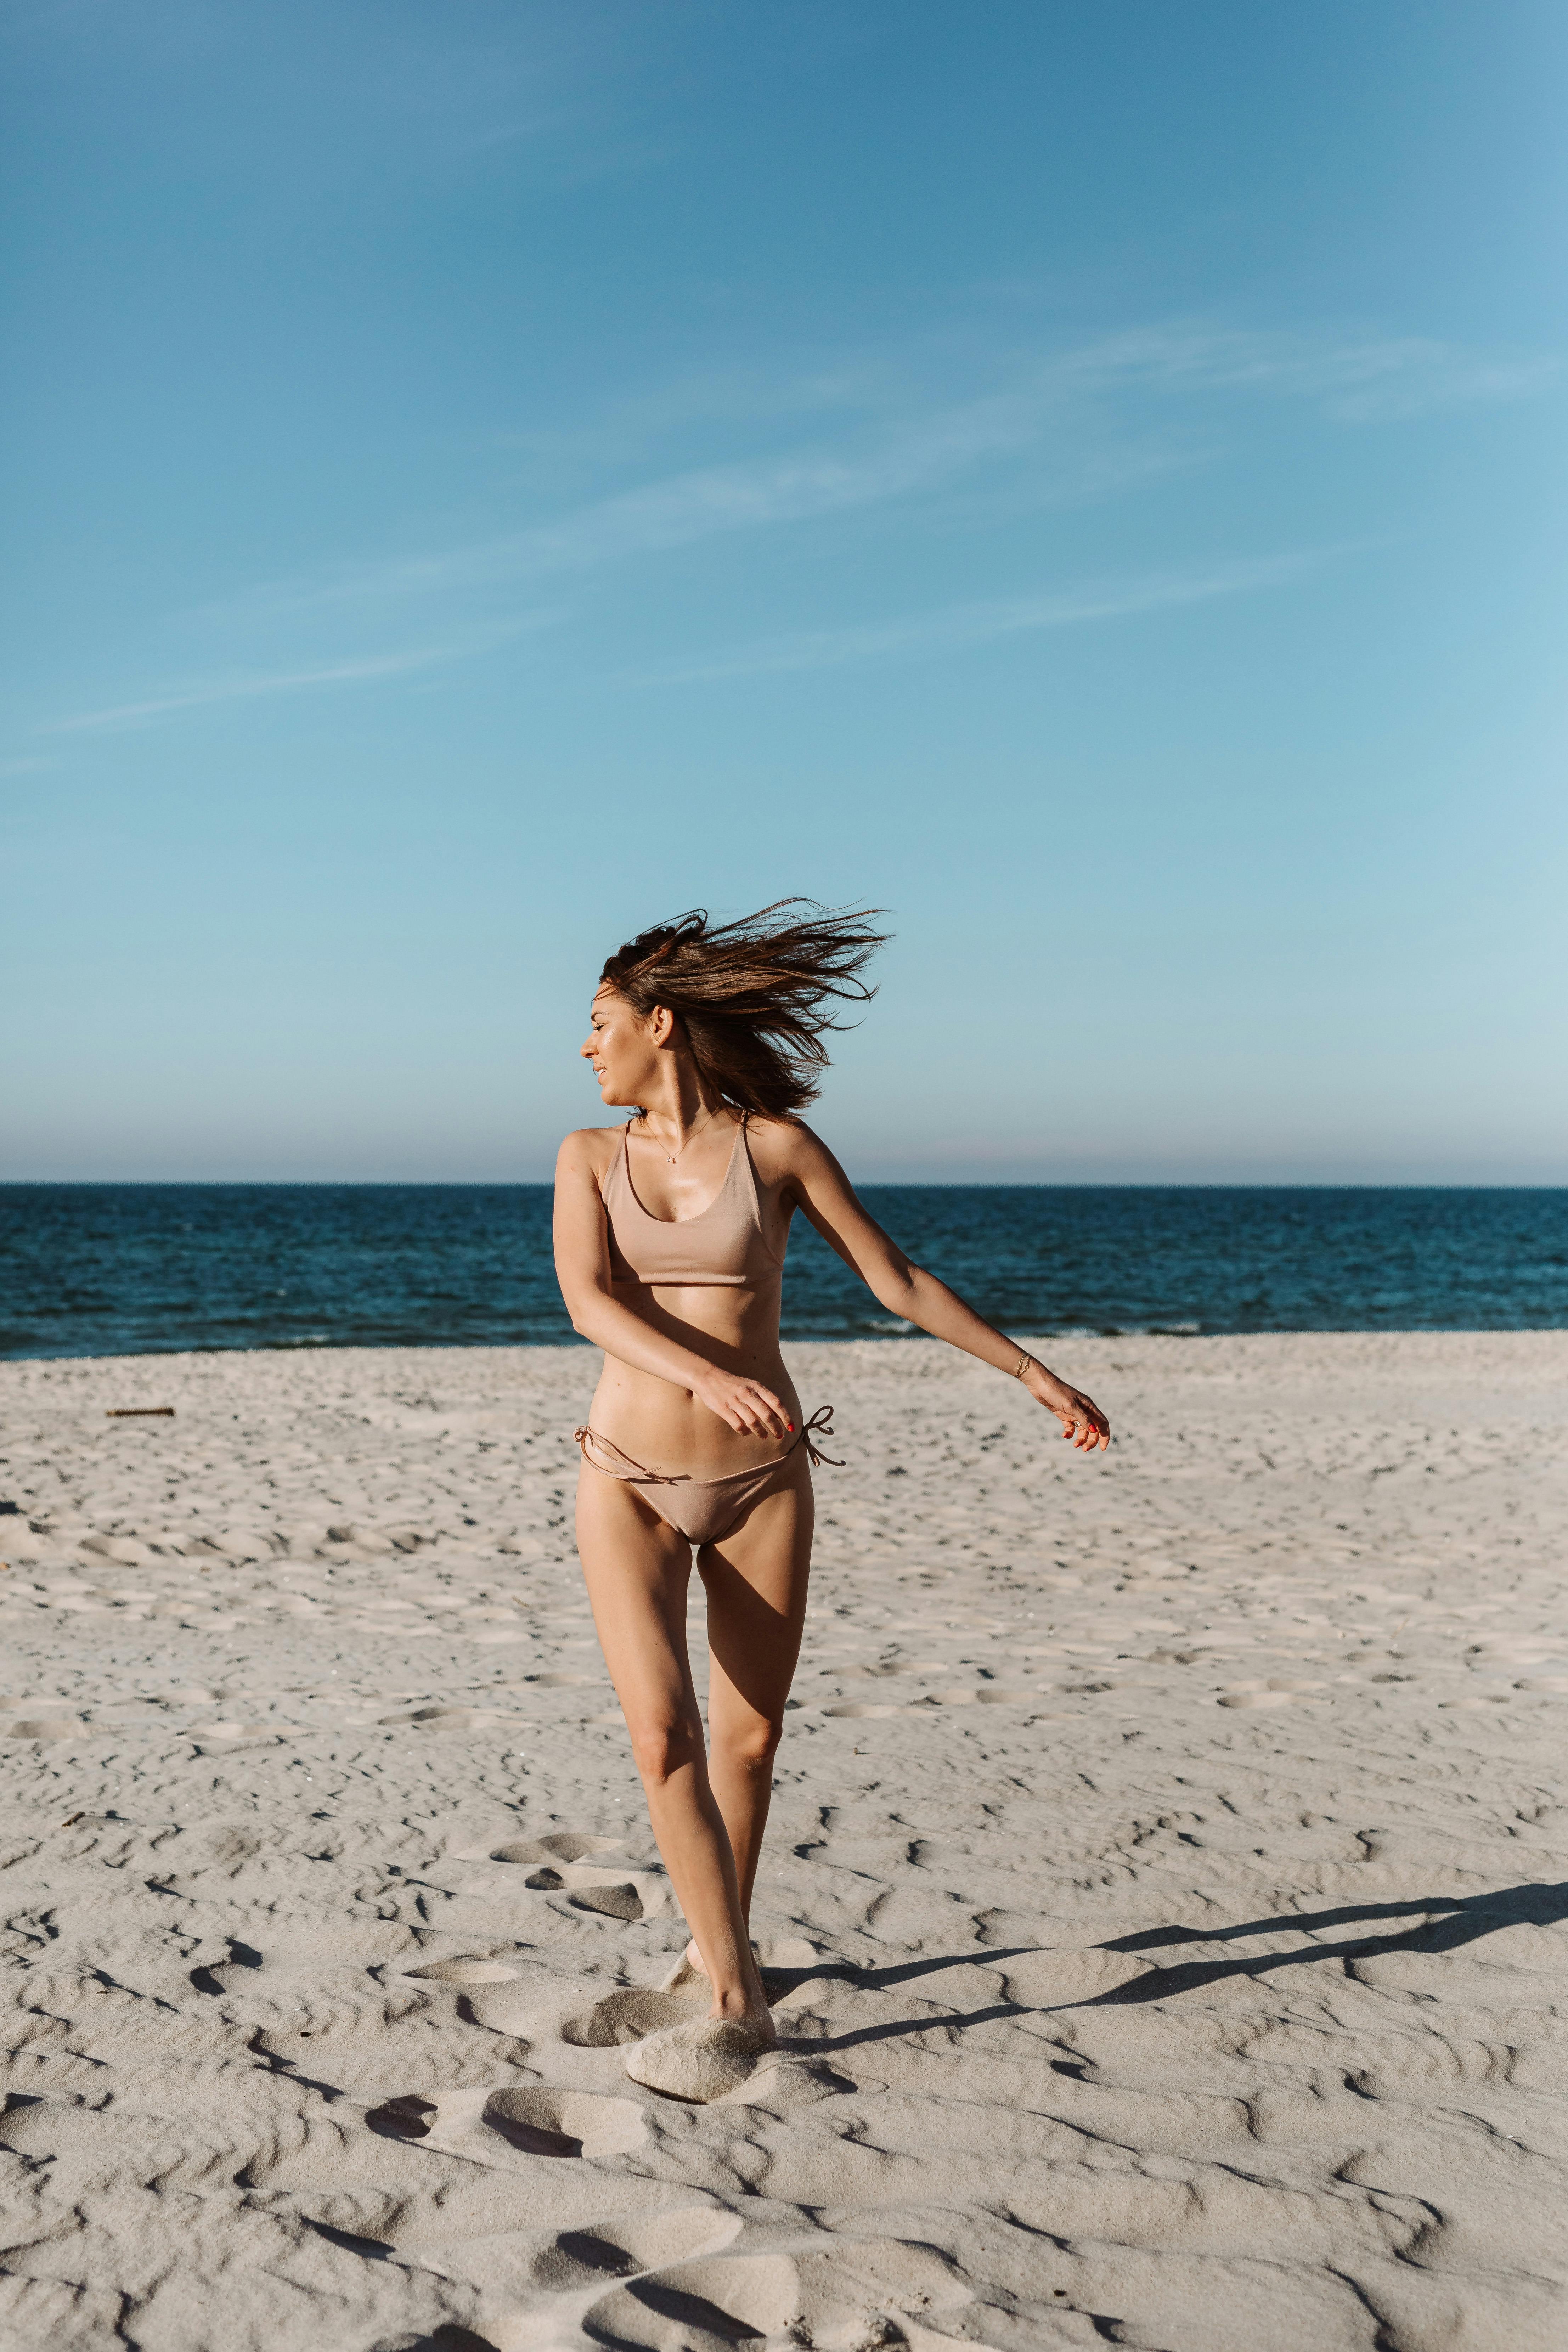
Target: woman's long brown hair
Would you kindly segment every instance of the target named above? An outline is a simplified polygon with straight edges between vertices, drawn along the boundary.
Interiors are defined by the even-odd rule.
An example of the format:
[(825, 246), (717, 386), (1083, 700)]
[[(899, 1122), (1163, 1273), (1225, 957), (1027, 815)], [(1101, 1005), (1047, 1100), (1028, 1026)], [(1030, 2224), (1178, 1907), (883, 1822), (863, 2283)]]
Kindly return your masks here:
[(823, 1034), (847, 1024), (830, 1009), (839, 1003), (866, 1003), (876, 991), (860, 974), (887, 936), (870, 928), (866, 912), (824, 910), (807, 898), (784, 898), (734, 922), (714, 927), (702, 908), (643, 931), (607, 960), (600, 975), (645, 1018), (659, 1004), (675, 1013), (702, 1079), (722, 1102), (744, 1112), (782, 1118), (814, 1100), (828, 1059)]

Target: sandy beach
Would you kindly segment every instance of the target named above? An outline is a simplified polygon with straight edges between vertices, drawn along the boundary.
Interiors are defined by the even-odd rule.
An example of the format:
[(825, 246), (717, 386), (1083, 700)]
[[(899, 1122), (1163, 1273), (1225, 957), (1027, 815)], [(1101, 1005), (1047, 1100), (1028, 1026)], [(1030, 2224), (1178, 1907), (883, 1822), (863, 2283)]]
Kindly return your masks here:
[(685, 1938), (655, 1852), (572, 1555), (573, 1444), (599, 1360), (590, 1349), (346, 1350), (21, 1362), (0, 1366), (0, 1579), (6, 1985), (0, 2346), (179, 2352), (552, 2352), (574, 2347), (1023, 2352), (1104, 2342), (1174, 2352), (1558, 2352), (1568, 2340), (1568, 1628), (1563, 1622), (1568, 1333), (1039, 1342), (1112, 1413), (1114, 1451), (1078, 1459), (1016, 1385), (925, 1341), (791, 1348), (805, 1403), (834, 1402), (845, 1467), (820, 1472), (817, 1580), (754, 1922), (785, 2047), (727, 2101), (691, 2108), (629, 2083), (619, 2045), (688, 2009), (658, 1987)]

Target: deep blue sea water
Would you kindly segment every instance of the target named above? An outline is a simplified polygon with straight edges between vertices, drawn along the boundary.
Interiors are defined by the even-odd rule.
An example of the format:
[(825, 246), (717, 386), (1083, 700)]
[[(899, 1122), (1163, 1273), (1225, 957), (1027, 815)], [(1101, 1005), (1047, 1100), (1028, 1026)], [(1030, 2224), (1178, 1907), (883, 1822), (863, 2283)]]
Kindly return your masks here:
[[(991, 1321), (1022, 1334), (1568, 1327), (1568, 1190), (868, 1186), (863, 1199), (910, 1254), (954, 1286)], [(571, 1341), (551, 1265), (548, 1186), (0, 1185), (0, 1357), (69, 1356), (220, 1348)], [(797, 1216), (785, 1275), (784, 1333), (794, 1339), (888, 1336), (902, 1330)]]

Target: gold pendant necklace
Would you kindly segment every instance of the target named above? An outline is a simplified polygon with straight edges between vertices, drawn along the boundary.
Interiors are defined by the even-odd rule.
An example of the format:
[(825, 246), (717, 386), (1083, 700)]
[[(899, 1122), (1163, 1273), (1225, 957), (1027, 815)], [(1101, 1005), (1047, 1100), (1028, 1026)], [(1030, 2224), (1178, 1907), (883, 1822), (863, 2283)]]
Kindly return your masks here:
[[(700, 1127), (693, 1129), (680, 1145), (676, 1152), (665, 1154), (670, 1165), (675, 1167), (679, 1159), (697, 1134), (700, 1133), (715, 1116), (714, 1112), (710, 1112)], [(650, 1140), (658, 1141), (652, 1130), (646, 1112), (639, 1114)]]

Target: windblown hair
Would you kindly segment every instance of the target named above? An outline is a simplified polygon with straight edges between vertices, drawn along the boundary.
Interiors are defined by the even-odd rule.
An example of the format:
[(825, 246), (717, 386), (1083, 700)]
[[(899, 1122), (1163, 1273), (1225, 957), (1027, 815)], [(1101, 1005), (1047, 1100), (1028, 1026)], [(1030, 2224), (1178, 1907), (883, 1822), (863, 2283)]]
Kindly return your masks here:
[(815, 1099), (828, 1059), (824, 1033), (847, 1025), (829, 1009), (836, 1002), (866, 1003), (876, 990), (859, 975), (887, 937), (870, 928), (864, 913), (826, 911), (806, 898), (784, 898), (732, 923), (712, 928), (703, 908), (643, 931), (606, 961), (601, 975), (645, 1018), (659, 1004), (674, 1013), (706, 1085), (731, 1108), (765, 1116), (788, 1116)]

